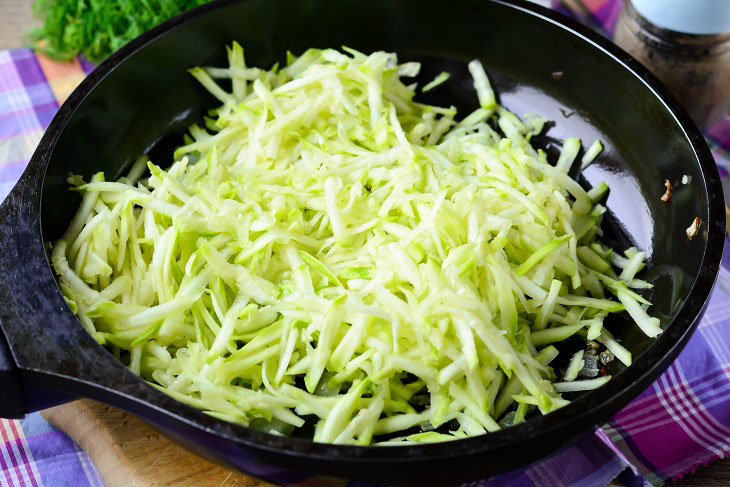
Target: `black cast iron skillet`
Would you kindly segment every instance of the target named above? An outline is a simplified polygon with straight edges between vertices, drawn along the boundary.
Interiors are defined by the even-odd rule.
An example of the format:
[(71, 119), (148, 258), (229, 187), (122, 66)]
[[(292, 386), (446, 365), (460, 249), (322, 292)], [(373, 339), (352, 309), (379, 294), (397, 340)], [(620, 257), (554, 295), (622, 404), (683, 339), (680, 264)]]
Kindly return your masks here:
[[(648, 72), (607, 40), (547, 10), (519, 2), (476, 0), (252, 0), (235, 2), (218, 1), (178, 17), (141, 36), (101, 64), (64, 103), (45, 134), (28, 167), (0, 211), (0, 339), (0, 383), (3, 393), (0, 415), (15, 416), (78, 396), (100, 400), (135, 413), (186, 447), (223, 464), (280, 484), (343, 485), (346, 479), (378, 484), (432, 485), (480, 479), (527, 464), (578, 438), (612, 415), (651, 383), (675, 358), (698, 323), (720, 265), (723, 237), (723, 206), (718, 174), (703, 138), (685, 113)], [(504, 105), (521, 115), (532, 110), (554, 121), (550, 137), (580, 136), (587, 144), (600, 137), (607, 149), (585, 173), (585, 185), (604, 180), (610, 185), (608, 234), (619, 246), (636, 245), (649, 255), (648, 277), (656, 286), (649, 295), (666, 331), (655, 341), (647, 339), (632, 325), (619, 319), (610, 326), (633, 352), (634, 365), (618, 372), (606, 386), (584, 395), (558, 411), (489, 435), (445, 443), (395, 447), (358, 447), (317, 444), (304, 439), (277, 437), (220, 421), (180, 403), (144, 383), (90, 338), (64, 303), (48, 263), (44, 242), (56, 240), (67, 226), (80, 201), (64, 182), (69, 172), (86, 176), (104, 169), (108, 180), (119, 176), (135, 157), (149, 151), (158, 163), (171, 160), (171, 150), (187, 125), (199, 121), (215, 103), (185, 71), (194, 65), (225, 65), (225, 46), (236, 39), (245, 47), (248, 64), (264, 67), (285, 59), (286, 49), (299, 53), (311, 46), (397, 51), (403, 60), (418, 59), (425, 61), (424, 79), (446, 68), (456, 75), (429, 98), (433, 102), (455, 99), (462, 113), (477, 103), (463, 62), (479, 57), (487, 68)], [(669, 203), (661, 202), (664, 178), (677, 183), (686, 174), (692, 183), (675, 189)], [(690, 241), (684, 231), (696, 216), (703, 221), (699, 234)], [(550, 138), (537, 141), (550, 148)]]

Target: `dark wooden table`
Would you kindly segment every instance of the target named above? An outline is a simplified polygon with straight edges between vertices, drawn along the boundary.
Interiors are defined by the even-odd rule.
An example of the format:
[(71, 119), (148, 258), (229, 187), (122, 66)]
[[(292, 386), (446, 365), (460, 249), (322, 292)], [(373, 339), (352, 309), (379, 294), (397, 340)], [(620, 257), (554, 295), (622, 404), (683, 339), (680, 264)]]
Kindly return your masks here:
[[(27, 30), (37, 24), (31, 13), (31, 0), (0, 0), (0, 50), (24, 46), (23, 37)], [(693, 474), (672, 483), (672, 487), (730, 487), (730, 460), (722, 460), (705, 467), (701, 467)]]

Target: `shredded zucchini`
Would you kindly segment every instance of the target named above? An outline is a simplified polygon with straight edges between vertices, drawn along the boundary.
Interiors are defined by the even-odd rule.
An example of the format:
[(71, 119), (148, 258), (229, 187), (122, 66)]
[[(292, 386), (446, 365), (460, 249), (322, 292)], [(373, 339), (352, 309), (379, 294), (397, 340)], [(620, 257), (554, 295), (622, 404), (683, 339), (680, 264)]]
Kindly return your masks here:
[(68, 180), (84, 199), (66, 234), (53, 245), (53, 264), (69, 307), (100, 343), (113, 345), (129, 368), (174, 397), (216, 417), (279, 434), (289, 434), (315, 416), (314, 441), (355, 444), (441, 441), (494, 431), (505, 414), (518, 409), (500, 424), (520, 423), (532, 409), (547, 413), (566, 404), (560, 393), (597, 388), (610, 378), (574, 381), (582, 362), (582, 352), (574, 356), (564, 383), (557, 384), (550, 363), (559, 353), (550, 343), (596, 336), (622, 361), (630, 364), (630, 354), (602, 326), (605, 315), (626, 310), (650, 337), (662, 330), (643, 308), (647, 301), (629, 288), (644, 263), (641, 251), (621, 258), (596, 240), (604, 208), (596, 203), (608, 188), (587, 192), (566, 174), (581, 147), (579, 139), (567, 139), (557, 169), (528, 140), (543, 128), (544, 120), (533, 116), (523, 121), (499, 105), (480, 62), (469, 63), (480, 108), (457, 123), (455, 109), (420, 104), (398, 76), (418, 74), (418, 64), (398, 65), (395, 54), (311, 49), (270, 71), (246, 66), (241, 46), (232, 45), (227, 68), (195, 68), (189, 72), (222, 103), (201, 126), (194, 125), (167, 170), (140, 157), (125, 178), (110, 183), (99, 173), (87, 183), (75, 175)]
[(451, 77), (450, 73), (446, 72), (441, 72), (431, 81), (425, 85), (422, 89), (423, 92), (427, 92), (432, 90), (447, 81)]
[(603, 147), (602, 143), (597, 139), (586, 151), (581, 161), (581, 169), (587, 168), (596, 158), (602, 151)]

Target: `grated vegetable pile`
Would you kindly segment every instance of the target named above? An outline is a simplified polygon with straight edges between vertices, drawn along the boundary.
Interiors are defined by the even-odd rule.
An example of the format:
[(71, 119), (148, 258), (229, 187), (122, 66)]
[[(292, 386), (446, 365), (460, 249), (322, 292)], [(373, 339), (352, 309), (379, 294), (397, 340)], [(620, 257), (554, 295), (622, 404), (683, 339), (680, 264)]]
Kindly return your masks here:
[[(86, 182), (74, 175), (68, 180), (84, 199), (66, 234), (53, 245), (52, 258), (66, 301), (95, 339), (108, 346), (131, 370), (168, 394), (215, 417), (278, 434), (310, 435), (317, 442), (360, 444), (440, 441), (490, 432), (522, 421), (534, 409), (546, 414), (566, 404), (563, 393), (593, 389), (609, 381), (611, 376), (591, 378), (582, 349), (575, 353), (559, 379), (550, 364), (558, 354), (556, 342), (596, 340), (628, 366), (632, 355), (602, 326), (607, 314), (625, 311), (649, 337), (660, 334), (659, 320), (647, 314), (648, 301), (635, 291), (652, 285), (635, 277), (644, 265), (644, 254), (633, 247), (621, 256), (600, 242), (605, 183), (587, 191), (567, 174), (572, 165), (588, 165), (603, 149), (596, 141), (579, 161), (580, 140), (567, 139), (556, 165), (529, 143), (546, 121), (532, 114), (522, 119), (498, 105), (480, 61), (469, 63), (480, 107), (457, 122), (456, 110), (414, 102), (415, 88), (400, 79), (418, 74), (418, 63), (398, 64), (395, 54), (312, 49), (289, 59), (286, 67), (264, 70), (246, 66), (240, 45), (228, 49), (229, 68), (194, 68), (189, 72), (222, 103), (201, 126), (194, 125), (166, 171), (143, 156), (120, 181), (107, 182), (101, 172)], [(448, 80), (442, 73), (427, 89)]]

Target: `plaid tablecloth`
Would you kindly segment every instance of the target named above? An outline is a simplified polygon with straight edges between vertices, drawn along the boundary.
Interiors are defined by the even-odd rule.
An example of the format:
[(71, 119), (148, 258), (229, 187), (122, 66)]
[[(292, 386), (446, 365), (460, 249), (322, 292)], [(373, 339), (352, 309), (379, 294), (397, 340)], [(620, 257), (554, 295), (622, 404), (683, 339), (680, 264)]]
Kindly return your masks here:
[[(681, 355), (655, 383), (593, 435), (586, 437), (576, 445), (525, 469), (472, 485), (481, 487), (504, 486), (516, 487), (551, 486), (601, 486), (617, 478), (626, 485), (660, 485), (730, 453), (730, 336), (727, 332), (730, 321), (730, 245), (726, 241), (725, 259), (719, 280), (702, 323)], [(93, 67), (82, 60), (62, 64), (53, 62), (27, 49), (0, 51), (0, 201), (6, 196), (22, 172), (45, 129), (63, 100)], [(19, 421), (0, 420), (0, 487), (82, 487), (103, 485), (87, 455), (68, 436), (49, 425), (36, 412)], [(730, 119), (708, 131), (707, 138), (725, 181), (730, 187)], [(610, 32), (620, 9), (619, 0), (583, 0), (593, 13), (594, 20)]]

